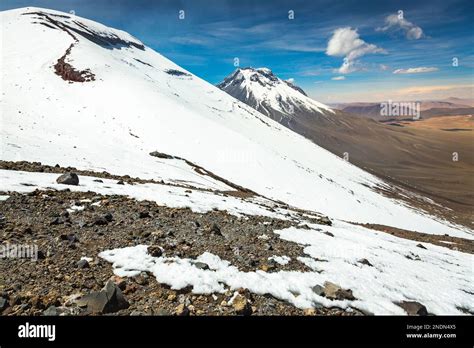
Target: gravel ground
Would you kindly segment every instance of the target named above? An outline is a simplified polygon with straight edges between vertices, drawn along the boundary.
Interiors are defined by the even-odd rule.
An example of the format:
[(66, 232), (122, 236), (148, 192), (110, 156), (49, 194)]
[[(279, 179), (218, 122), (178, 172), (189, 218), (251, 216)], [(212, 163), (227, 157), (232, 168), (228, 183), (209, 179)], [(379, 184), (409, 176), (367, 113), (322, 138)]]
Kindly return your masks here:
[[(361, 314), (358, 310), (347, 311), (337, 308), (321, 308), (302, 310), (273, 297), (253, 294), (245, 289), (239, 289), (238, 300), (229, 305), (228, 301), (236, 295), (230, 290), (224, 294), (206, 295), (191, 294), (191, 289), (172, 290), (165, 284), (159, 284), (152, 275), (144, 273), (132, 278), (121, 279), (113, 275), (111, 264), (97, 257), (101, 251), (140, 244), (159, 246), (164, 249), (164, 255), (194, 258), (207, 251), (229, 261), (243, 271), (263, 270), (270, 272), (286, 270), (311, 271), (295, 258), (303, 255), (302, 246), (282, 240), (272, 231), (290, 226), (292, 222), (255, 216), (247, 218), (238, 218), (221, 211), (212, 211), (205, 214), (194, 213), (189, 209), (168, 208), (149, 201), (140, 201), (122, 196), (102, 196), (92, 192), (72, 192), (66, 189), (62, 191), (34, 191), (28, 194), (10, 193), (8, 199), (0, 202), (0, 235), (3, 243), (37, 245), (39, 260), (7, 258), (0, 260), (0, 309), (3, 315), (85, 315), (94, 314), (123, 315), (234, 315), (238, 314), (257, 315), (350, 315)], [(91, 311), (89, 307), (81, 306), (79, 299), (83, 296), (100, 291), (111, 278), (128, 303), (127, 308), (102, 311)], [(284, 266), (267, 260), (272, 255), (289, 256), (292, 260)], [(82, 257), (91, 257), (91, 262), (80, 261)], [(72, 206), (80, 207), (78, 211), (68, 212)], [(257, 238), (265, 234), (267, 239)]]

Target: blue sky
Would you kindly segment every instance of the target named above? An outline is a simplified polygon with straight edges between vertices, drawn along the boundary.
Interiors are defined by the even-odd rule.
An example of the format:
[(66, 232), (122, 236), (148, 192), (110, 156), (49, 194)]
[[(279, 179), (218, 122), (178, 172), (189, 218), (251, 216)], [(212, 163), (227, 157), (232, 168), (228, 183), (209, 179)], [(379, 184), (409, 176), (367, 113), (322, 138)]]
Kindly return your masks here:
[[(235, 69), (234, 58), (239, 58), (240, 66), (268, 67), (281, 78), (292, 79), (311, 96), (322, 102), (398, 100), (441, 98), (449, 96), (473, 97), (474, 69), (474, 1), (469, 0), (391, 1), (326, 1), (314, 0), (308, 1), (288, 0), (284, 1), (210, 0), (137, 0), (94, 1), (90, 0), (1, 0), (0, 10), (29, 6), (34, 6), (66, 11), (74, 10), (76, 14), (131, 33), (146, 44), (195, 74), (212, 83), (218, 83)], [(179, 10), (184, 10), (185, 19), (179, 19)], [(453, 57), (458, 58), (458, 66), (453, 66)], [(294, 18), (289, 18), (289, 11), (293, 11)]]

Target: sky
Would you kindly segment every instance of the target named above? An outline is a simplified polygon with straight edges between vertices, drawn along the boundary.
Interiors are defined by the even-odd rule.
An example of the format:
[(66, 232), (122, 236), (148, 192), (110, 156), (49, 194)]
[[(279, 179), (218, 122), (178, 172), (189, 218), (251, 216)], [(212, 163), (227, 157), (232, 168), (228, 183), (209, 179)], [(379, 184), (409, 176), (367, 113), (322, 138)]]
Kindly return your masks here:
[(326, 103), (440, 99), (451, 97), (474, 98), (474, 0), (389, 1), (265, 0), (114, 0), (1, 0), (0, 10), (31, 6), (47, 8), (68, 12), (73, 10), (77, 16), (88, 18), (128, 32), (147, 45), (208, 82), (217, 84), (238, 67), (268, 67), (280, 78), (293, 81), (315, 99)]

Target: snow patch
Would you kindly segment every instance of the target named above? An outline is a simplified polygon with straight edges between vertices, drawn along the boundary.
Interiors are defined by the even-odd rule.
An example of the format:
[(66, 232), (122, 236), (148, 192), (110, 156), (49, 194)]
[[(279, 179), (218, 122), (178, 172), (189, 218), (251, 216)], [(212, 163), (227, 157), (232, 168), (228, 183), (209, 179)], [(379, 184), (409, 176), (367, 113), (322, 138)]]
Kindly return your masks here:
[[(256, 294), (270, 294), (282, 300), (287, 301), (300, 308), (308, 308), (322, 305), (326, 307), (357, 308), (367, 313), (401, 315), (406, 314), (402, 308), (395, 304), (401, 301), (417, 301), (425, 305), (429, 313), (440, 315), (452, 314), (457, 315), (463, 314), (460, 308), (474, 311), (473, 293), (474, 289), (472, 264), (474, 256), (432, 245), (425, 250), (416, 247), (417, 242), (401, 239), (385, 234), (337, 221), (336, 226), (324, 228), (333, 233), (333, 238), (317, 230), (298, 229), (293, 227), (275, 232), (285, 240), (305, 245), (304, 252), (309, 256), (297, 258), (312, 268), (313, 272), (285, 271), (268, 273), (260, 270), (252, 272), (243, 272), (218, 256), (207, 252), (199, 256), (196, 260), (174, 257), (153, 257), (147, 253), (147, 245), (141, 245), (104, 251), (98, 256), (113, 264), (114, 273), (119, 276), (134, 276), (144, 271), (152, 273), (160, 283), (168, 284), (173, 289), (180, 289), (192, 285), (192, 293), (224, 293), (227, 287), (232, 290), (245, 288)], [(318, 295), (311, 289), (316, 285), (322, 285), (328, 281), (352, 290), (355, 300), (332, 300)], [(209, 266), (209, 271), (194, 267), (195, 261), (204, 262)], [(420, 260), (411, 260), (405, 257), (409, 253), (415, 253), (420, 256)], [(371, 265), (360, 263), (362, 259), (370, 260)]]
[(281, 265), (285, 265), (289, 263), (291, 260), (291, 258), (287, 256), (274, 256), (276, 255), (269, 257), (268, 260), (272, 260)]

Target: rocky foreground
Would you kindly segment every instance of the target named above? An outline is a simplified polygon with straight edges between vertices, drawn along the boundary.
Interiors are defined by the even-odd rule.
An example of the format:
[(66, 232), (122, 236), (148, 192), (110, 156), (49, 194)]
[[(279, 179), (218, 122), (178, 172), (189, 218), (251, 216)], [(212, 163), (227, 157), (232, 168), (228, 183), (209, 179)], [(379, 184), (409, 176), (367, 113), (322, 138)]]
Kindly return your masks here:
[[(144, 272), (132, 277), (114, 276), (111, 264), (98, 256), (102, 251), (136, 245), (148, 245), (148, 254), (157, 257), (176, 257), (194, 260), (201, 254), (208, 252), (228, 261), (242, 272), (262, 271), (267, 272), (291, 271), (310, 272), (311, 268), (299, 260), (304, 256), (303, 245), (282, 239), (275, 231), (294, 226), (305, 229), (305, 225), (294, 219), (282, 219), (252, 215), (238, 217), (217, 209), (204, 213), (197, 213), (188, 208), (171, 208), (146, 200), (141, 201), (122, 195), (101, 195), (94, 192), (76, 192), (67, 188), (77, 185), (84, 175), (96, 177), (95, 181), (110, 179), (117, 180), (117, 184), (136, 185), (142, 180), (101, 173), (78, 171), (73, 168), (44, 166), (39, 163), (17, 162), (2, 162), (1, 169), (57, 173), (57, 182), (65, 187), (60, 190), (51, 188), (24, 193), (0, 191), (0, 237), (3, 245), (37, 245), (37, 260), (26, 258), (0, 258), (0, 314), (5, 315), (267, 315), (365, 315), (361, 310), (349, 306), (345, 308), (316, 306), (315, 308), (300, 309), (271, 295), (258, 295), (246, 289), (227, 289), (226, 293), (194, 294), (191, 287), (175, 290), (158, 282), (152, 274)], [(419, 242), (417, 248), (426, 249), (425, 243), (435, 244), (450, 249), (473, 253), (474, 245), (472, 241), (454, 237), (430, 235), (375, 225), (365, 225), (370, 229)], [(311, 288), (316, 294), (330, 300), (358, 300), (351, 291), (329, 281)], [(429, 314), (424, 305), (415, 301), (397, 303), (407, 314), (424, 315)], [(332, 221), (323, 217), (310, 222), (329, 226)], [(370, 260), (362, 258), (358, 262), (363, 267), (374, 267)], [(196, 261), (193, 266), (205, 270), (210, 269), (206, 263)], [(407, 258), (414, 257), (415, 263), (419, 256), (410, 254)], [(331, 238), (331, 232), (324, 232)]]
[[(308, 271), (304, 264), (296, 261), (296, 257), (303, 254), (300, 246), (280, 239), (271, 231), (289, 226), (290, 222), (260, 217), (238, 218), (221, 211), (214, 211), (204, 214), (193, 213), (190, 209), (167, 208), (148, 201), (138, 201), (122, 196), (103, 196), (92, 193), (71, 192), (67, 189), (62, 191), (35, 191), (28, 194), (11, 193), (8, 199), (0, 202), (1, 220), (0, 233), (3, 241), (12, 244), (38, 244), (38, 261), (27, 259), (1, 259), (0, 264), (0, 308), (3, 315), (78, 315), (97, 314), (130, 315), (307, 315), (311, 314), (328, 315), (353, 315), (362, 313), (353, 309), (349, 311), (336, 308), (321, 308), (302, 310), (272, 297), (253, 294), (244, 289), (211, 295), (194, 295), (189, 288), (176, 291), (163, 284), (159, 284), (154, 277), (144, 273), (132, 278), (121, 278), (113, 275), (111, 265), (97, 256), (103, 250), (139, 244), (150, 245), (149, 252), (161, 255), (193, 258), (206, 251), (216, 254), (245, 271), (260, 269), (269, 272), (284, 270)], [(275, 255), (291, 256), (292, 261), (285, 265), (267, 259)], [(335, 296), (344, 296), (344, 291), (336, 287), (331, 289)], [(197, 265), (206, 269), (207, 264)]]

